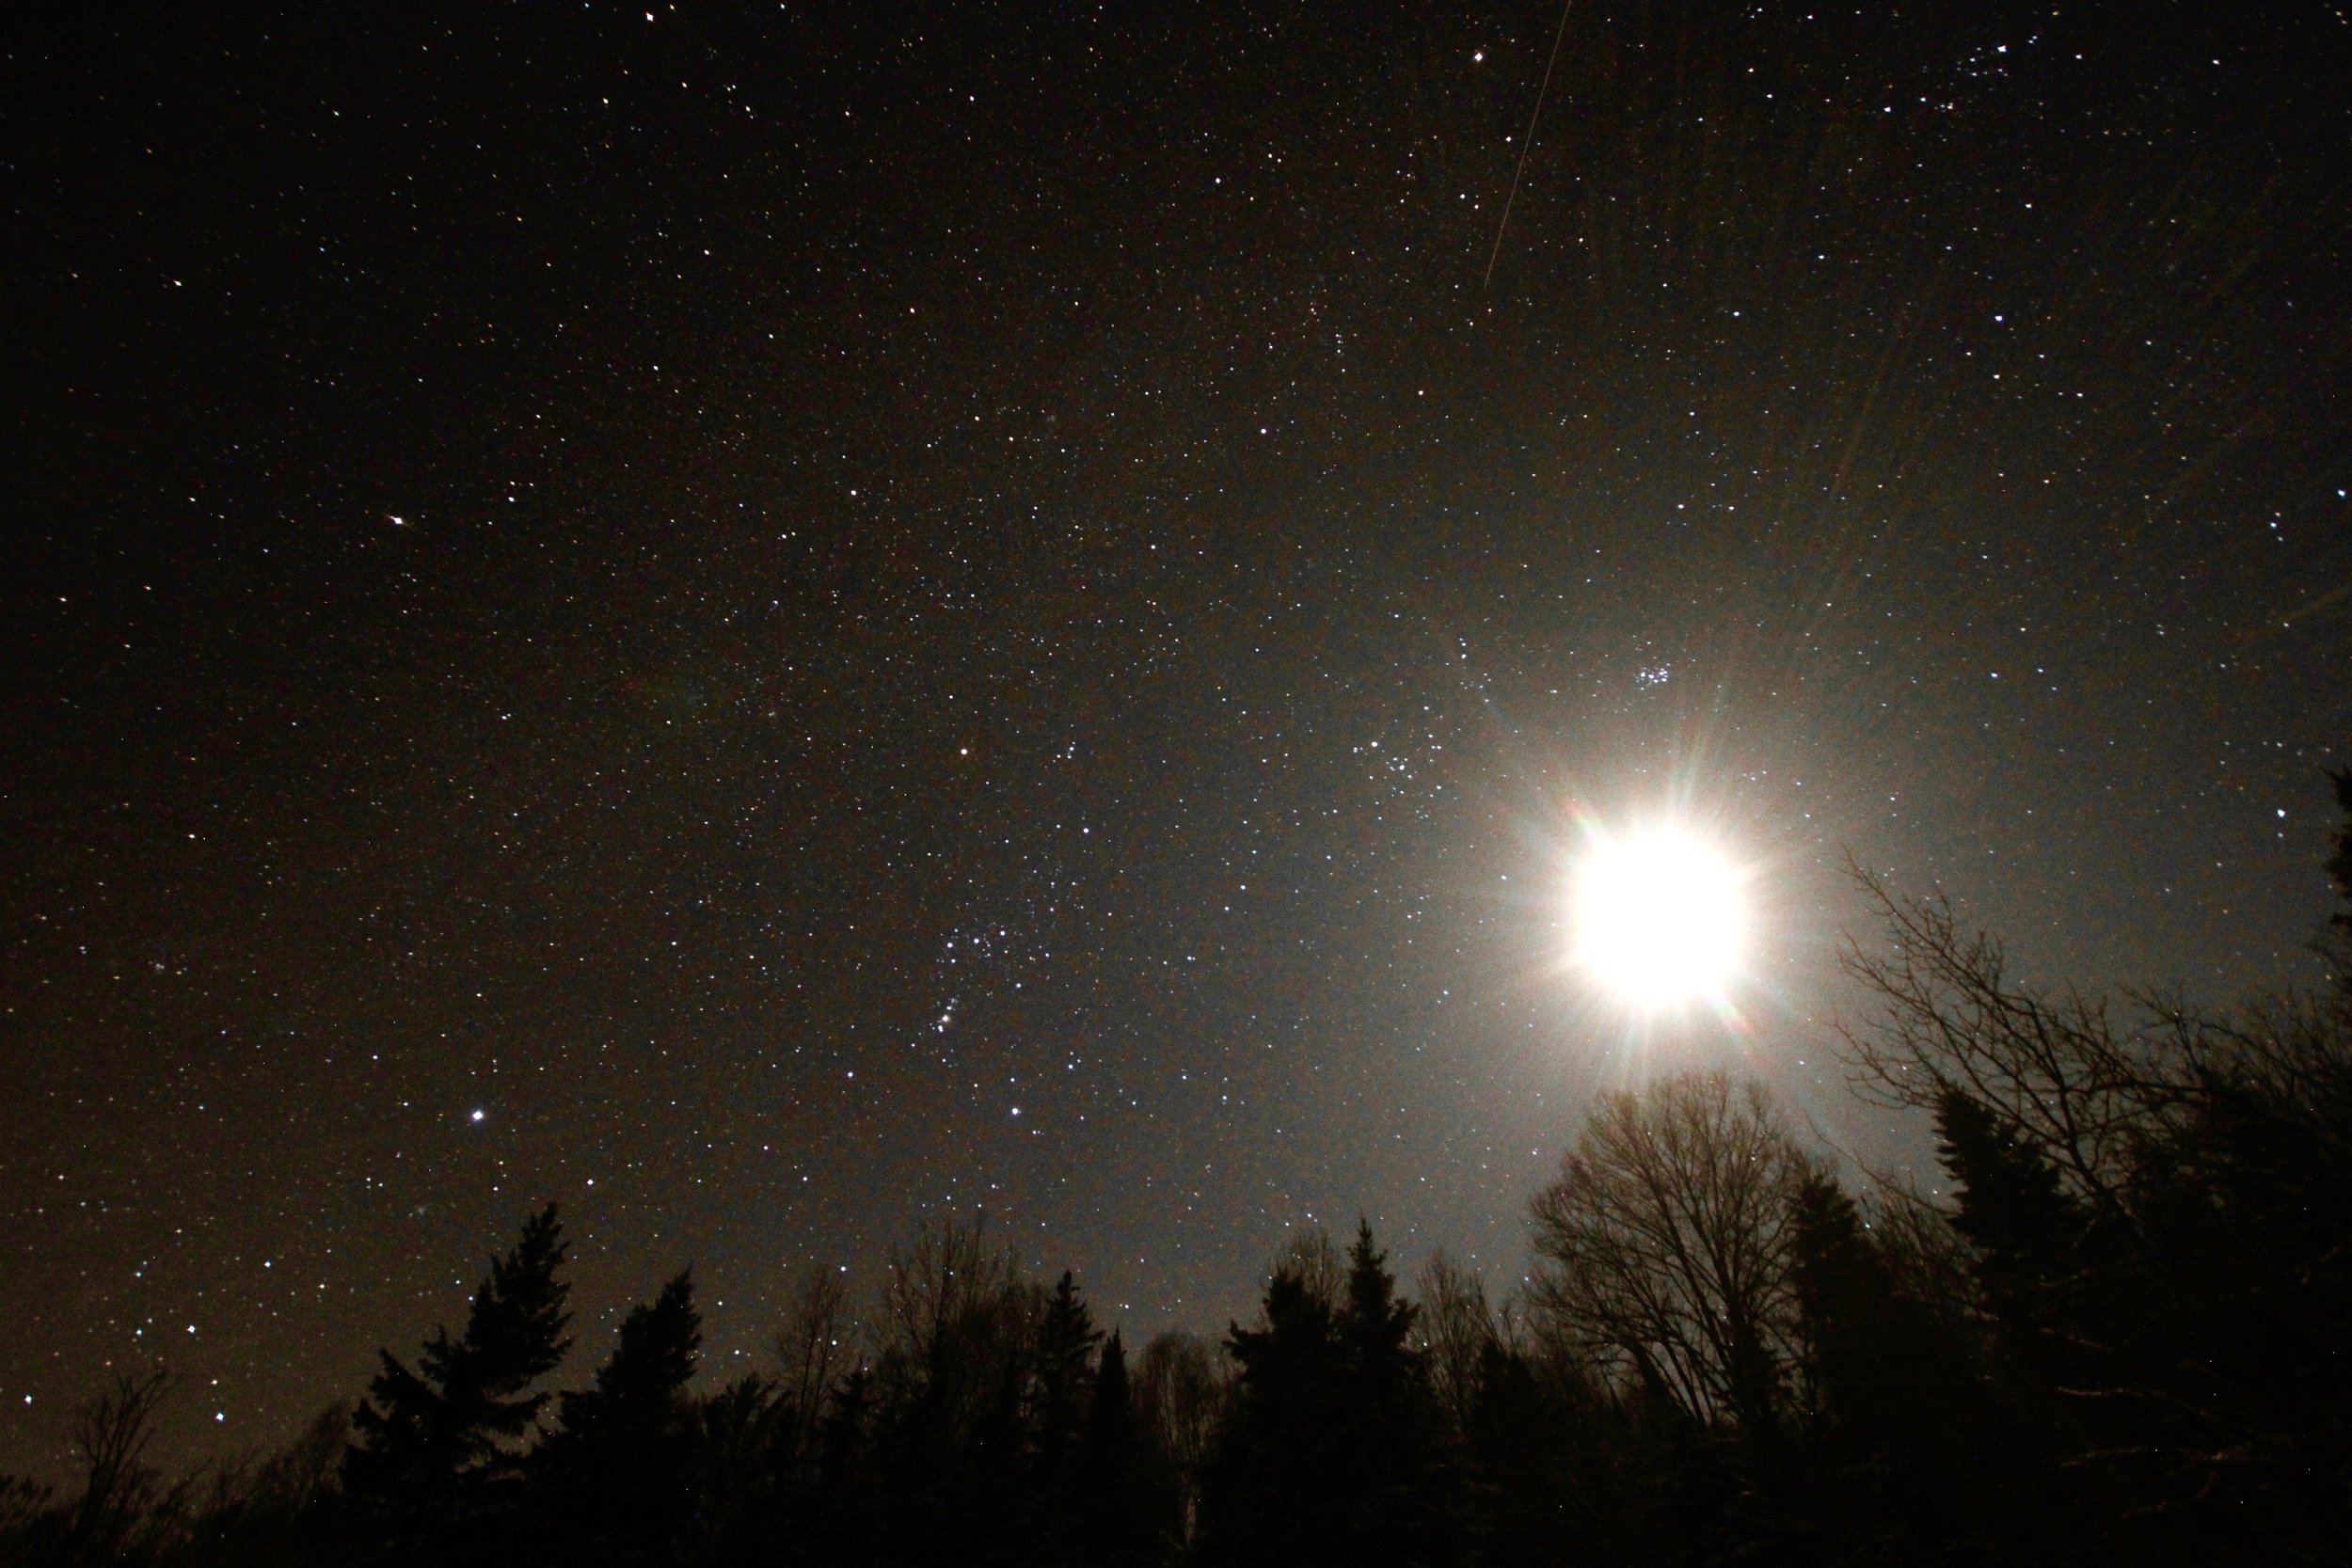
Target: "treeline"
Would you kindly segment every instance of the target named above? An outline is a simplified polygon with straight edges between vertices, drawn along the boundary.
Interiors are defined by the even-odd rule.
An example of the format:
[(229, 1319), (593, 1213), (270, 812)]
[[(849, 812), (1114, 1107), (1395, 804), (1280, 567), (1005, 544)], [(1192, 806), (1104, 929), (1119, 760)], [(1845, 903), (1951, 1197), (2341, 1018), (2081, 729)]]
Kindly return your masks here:
[[(1343, 1250), (1317, 1233), (1275, 1259), (1254, 1316), (1214, 1341), (1170, 1332), (1136, 1348), (1100, 1320), (1071, 1275), (1037, 1279), (975, 1226), (931, 1222), (887, 1259), (873, 1300), (852, 1304), (836, 1275), (803, 1282), (764, 1370), (698, 1389), (700, 1318), (686, 1273), (630, 1312), (583, 1385), (551, 1392), (571, 1348), (562, 1224), (550, 1206), (488, 1270), (459, 1332), (436, 1331), (412, 1356), (386, 1351), (363, 1400), (329, 1410), (291, 1448), (168, 1486), (140, 1457), (161, 1380), (125, 1380), (85, 1407), (75, 1434), (82, 1477), (68, 1494), (0, 1480), (0, 1561), (14, 1563), (1143, 1564), (2000, 1563), (2344, 1562), (2352, 1541), (2352, 912), (2338, 912), (2319, 941), (2338, 977), (2329, 987), (2207, 1014), (2156, 994), (2107, 1001), (2016, 984), (1996, 943), (1961, 928), (1946, 906), (1881, 897), (1891, 940), (1847, 956), (1880, 1007), (1843, 1040), (1856, 1092), (1931, 1117), (1946, 1178), (1941, 1196), (1836, 1176), (1757, 1084), (1687, 1074), (1602, 1100), (1531, 1212), (1532, 1269), (1504, 1299), (1439, 1256), (1405, 1290), (1367, 1226)], [(2330, 874), (2352, 900), (2352, 851), (2340, 834)]]

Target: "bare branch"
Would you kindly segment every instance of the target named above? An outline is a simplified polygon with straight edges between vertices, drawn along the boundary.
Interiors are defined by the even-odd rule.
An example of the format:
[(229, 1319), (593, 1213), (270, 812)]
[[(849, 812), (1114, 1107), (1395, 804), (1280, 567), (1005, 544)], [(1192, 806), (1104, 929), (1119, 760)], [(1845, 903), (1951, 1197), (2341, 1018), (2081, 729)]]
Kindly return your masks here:
[(1721, 1073), (1669, 1079), (1641, 1093), (1608, 1096), (1591, 1117), (1577, 1150), (1564, 1162), (1562, 1178), (1534, 1198), (1535, 1250), (1542, 1262), (1533, 1294), (1549, 1333), (1616, 1381), (1648, 1386), (1700, 1421), (1730, 1418), (1754, 1425), (1776, 1420), (1797, 1362), (1789, 1199), (1807, 1164), (1758, 1084), (1735, 1086)]

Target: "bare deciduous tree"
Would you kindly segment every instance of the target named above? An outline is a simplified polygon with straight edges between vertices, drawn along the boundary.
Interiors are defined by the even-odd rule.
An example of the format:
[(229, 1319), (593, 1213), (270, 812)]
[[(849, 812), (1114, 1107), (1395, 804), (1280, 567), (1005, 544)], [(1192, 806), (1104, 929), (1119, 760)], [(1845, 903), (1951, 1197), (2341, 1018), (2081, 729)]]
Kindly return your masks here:
[(830, 1394), (857, 1355), (848, 1314), (846, 1282), (838, 1271), (817, 1270), (802, 1280), (792, 1293), (777, 1343), (779, 1371), (774, 1392), (777, 1418), (785, 1423), (780, 1440), (791, 1455), (807, 1455)]
[(1277, 1249), (1267, 1274), (1287, 1273), (1298, 1279), (1310, 1300), (1336, 1312), (1343, 1299), (1347, 1270), (1327, 1232), (1317, 1224), (1297, 1234)]
[(159, 1369), (145, 1375), (119, 1372), (111, 1386), (76, 1410), (71, 1439), (83, 1473), (83, 1486), (73, 1508), (72, 1537), (79, 1553), (94, 1559), (119, 1557), (132, 1548), (135, 1537), (171, 1531), (183, 1522), (186, 1486), (166, 1490), (156, 1471), (143, 1461), (152, 1436), (154, 1413), (172, 1385), (168, 1372)]
[(1934, 1113), (1947, 1091), (1964, 1093), (2053, 1164), (2073, 1193), (2106, 1212), (2130, 1209), (2134, 1175), (2171, 1164), (2185, 1132), (2221, 1114), (2273, 1124), (2276, 1135), (2344, 1143), (2344, 1106), (2352, 1103), (2352, 1037), (2336, 997), (2292, 994), (2217, 1013), (2201, 1010), (2155, 991), (2127, 991), (2137, 1017), (2120, 1023), (2107, 999), (2069, 987), (2052, 997), (2012, 979), (2003, 945), (1986, 933), (1965, 930), (1943, 899), (1899, 899), (1858, 866), (1852, 873), (1879, 908), (1887, 932), (1883, 946), (1849, 942), (1842, 965), (1882, 1006), (1871, 1022), (1838, 1026), (1851, 1085), (1870, 1103)]
[(1844, 967), (1881, 1005), (1869, 1024), (1840, 1028), (1851, 1083), (1866, 1101), (1936, 1114), (1943, 1128), (1963, 1105), (2061, 1182), (2076, 1214), (2062, 1248), (2035, 1241), (1997, 1184), (1963, 1201), (1981, 1215), (1970, 1247), (1955, 1248), (1925, 1212), (1890, 1209), (1890, 1219), (1919, 1218), (1912, 1238), (1897, 1232), (1888, 1252), (1948, 1300), (1961, 1275), (1990, 1291), (1991, 1270), (2031, 1295), (2012, 1302), (1981, 1301), (2020, 1339), (2055, 1358), (2042, 1372), (2083, 1431), (2079, 1462), (2115, 1474), (2165, 1467), (2161, 1509), (2204, 1499), (2249, 1470), (2290, 1489), (2326, 1467), (2286, 1454), (2314, 1441), (2340, 1442), (2342, 1401), (2330, 1385), (2347, 1301), (2340, 1196), (2352, 1181), (2352, 1019), (2342, 990), (2284, 992), (2214, 1012), (2152, 990), (2126, 990), (2129, 1014), (2071, 986), (2048, 992), (2017, 981), (1998, 941), (1963, 927), (1943, 899), (1900, 899), (1856, 867), (1887, 928), (1883, 944), (1849, 943)]
[(987, 1243), (985, 1215), (967, 1226), (946, 1216), (924, 1219), (912, 1242), (894, 1247), (886, 1264), (875, 1330), (880, 1354), (926, 1366), (950, 1348), (972, 1314), (988, 1308), (1018, 1280), (1021, 1271), (1009, 1249), (996, 1250)]
[(1180, 1531), (1184, 1544), (1192, 1542), (1197, 1523), (1201, 1471), (1209, 1458), (1232, 1388), (1229, 1364), (1206, 1339), (1178, 1331), (1168, 1331), (1152, 1338), (1139, 1358), (1134, 1381), (1137, 1412), (1146, 1432), (1168, 1462), (1177, 1480), (1181, 1500)]
[(1853, 874), (1881, 911), (1888, 941), (1873, 948), (1849, 940), (1842, 967), (1882, 1005), (1870, 1023), (1838, 1026), (1852, 1088), (1869, 1103), (1934, 1113), (1947, 1090), (1961, 1090), (2048, 1156), (2076, 1196), (2103, 1204), (2114, 1200), (2135, 1148), (2164, 1125), (2190, 1092), (2196, 1031), (2183, 1017), (2157, 1030), (2135, 1032), (2118, 1026), (2106, 999), (2070, 987), (2050, 997), (2012, 981), (2002, 943), (1985, 933), (1963, 930), (1947, 900), (1898, 898), (1858, 866)]
[(1755, 1431), (1774, 1425), (1788, 1403), (1798, 1365), (1790, 1201), (1809, 1164), (1781, 1124), (1761, 1084), (1738, 1085), (1715, 1072), (1668, 1078), (1639, 1092), (1610, 1095), (1594, 1111), (1560, 1178), (1534, 1199), (1536, 1304), (1543, 1329), (1605, 1376), (1661, 1396), (1696, 1421), (1730, 1419)]
[(215, 1520), (234, 1514), (293, 1515), (338, 1490), (339, 1473), (350, 1429), (351, 1404), (339, 1402), (323, 1408), (295, 1438), (278, 1450), (254, 1449), (221, 1461), (213, 1467), (203, 1515)]
[(1044, 1292), (1025, 1277), (1014, 1251), (989, 1243), (984, 1215), (966, 1226), (947, 1216), (925, 1220), (912, 1242), (892, 1251), (882, 1281), (879, 1312), (872, 1323), (877, 1387), (884, 1403), (905, 1408), (921, 1402), (946, 1431), (999, 1417), (1019, 1398), (1024, 1354), (1043, 1307)]
[(1490, 1349), (1508, 1343), (1508, 1325), (1490, 1307), (1482, 1278), (1454, 1263), (1441, 1250), (1433, 1253), (1417, 1278), (1421, 1310), (1417, 1325), (1438, 1401), (1456, 1433), (1469, 1430), (1478, 1391), (1481, 1370)]

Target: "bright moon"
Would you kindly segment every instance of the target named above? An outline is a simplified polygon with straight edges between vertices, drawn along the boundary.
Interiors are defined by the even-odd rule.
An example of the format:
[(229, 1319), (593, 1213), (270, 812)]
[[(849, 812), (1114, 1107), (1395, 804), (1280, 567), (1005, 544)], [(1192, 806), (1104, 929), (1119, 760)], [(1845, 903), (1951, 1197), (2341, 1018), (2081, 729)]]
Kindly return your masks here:
[(1706, 844), (1682, 832), (1654, 830), (1621, 838), (1594, 833), (1575, 871), (1573, 896), (1574, 961), (1635, 1009), (1652, 1011), (1719, 995), (1739, 963), (1744, 920), (1741, 878)]

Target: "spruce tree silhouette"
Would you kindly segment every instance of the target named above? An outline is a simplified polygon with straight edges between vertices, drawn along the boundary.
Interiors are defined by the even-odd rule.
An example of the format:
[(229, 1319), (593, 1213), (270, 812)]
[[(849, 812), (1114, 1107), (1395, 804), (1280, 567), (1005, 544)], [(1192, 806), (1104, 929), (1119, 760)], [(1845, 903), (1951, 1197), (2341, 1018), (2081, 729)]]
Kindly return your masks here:
[(1386, 1255), (1375, 1247), (1368, 1222), (1359, 1219), (1359, 1233), (1348, 1253), (1347, 1303), (1338, 1323), (1340, 1344), (1362, 1397), (1370, 1403), (1388, 1403), (1403, 1399), (1422, 1370), (1420, 1354), (1408, 1343), (1418, 1310), (1396, 1296), (1394, 1276), (1386, 1268)]
[[(543, 1382), (567, 1348), (563, 1232), (548, 1208), (474, 1291), (462, 1335), (437, 1328), (413, 1365), (385, 1351), (364, 1403), (276, 1457), (229, 1461), (174, 1486), (138, 1462), (151, 1386), (121, 1382), (85, 1414), (86, 1484), (78, 1499), (0, 1476), (0, 1563), (471, 1563), (1104, 1564), (1426, 1565), (1633, 1561), (2335, 1563), (2348, 1535), (2352, 1386), (2352, 1008), (2335, 978), (2213, 1012), (2143, 996), (2145, 1023), (2121, 1024), (2095, 993), (2041, 997), (2006, 978), (1999, 943), (1960, 928), (1947, 908), (1887, 901), (1899, 956), (1857, 964), (1892, 1022), (1856, 1045), (1861, 1080), (1884, 1102), (1931, 1114), (1953, 1201), (1861, 1206), (1777, 1131), (1765, 1090), (1692, 1078), (1669, 1088), (1691, 1114), (1644, 1119), (1640, 1100), (1617, 1101), (1613, 1163), (1581, 1162), (1536, 1202), (1537, 1254), (1563, 1267), (1530, 1316), (1490, 1312), (1475, 1279), (1433, 1264), (1413, 1305), (1363, 1222), (1343, 1259), (1318, 1231), (1272, 1269), (1256, 1323), (1229, 1332), (1230, 1385), (1188, 1336), (1154, 1340), (1131, 1389), (1123, 1337), (1101, 1334), (1071, 1274), (1047, 1289), (972, 1227), (937, 1224), (889, 1260), (868, 1361), (850, 1351), (837, 1280), (804, 1291), (783, 1333), (783, 1374), (691, 1397), (701, 1331), (689, 1274), (626, 1316), (612, 1352), (542, 1438)], [(1771, 1446), (1756, 1445), (1737, 1353), (1718, 1355), (1697, 1401), (1611, 1360), (1716, 1327), (1744, 1300), (1772, 1354)], [(1762, 1239), (1770, 1290), (1693, 1294), (1690, 1245)], [(2328, 873), (2352, 902), (2352, 832), (2338, 832)]]
[(1803, 1183), (1795, 1198), (1794, 1276), (1816, 1395), (1817, 1415), (1869, 1453), (1910, 1437), (1909, 1402), (1896, 1384), (1911, 1348), (1911, 1324), (1902, 1322), (1893, 1270), (1869, 1243), (1857, 1207), (1829, 1176), (1815, 1171)]
[(1491, 1338), (1481, 1349), (1463, 1439), (1471, 1474), (1465, 1483), (1465, 1535), (1477, 1544), (1479, 1560), (1509, 1565), (1547, 1560), (1559, 1555), (1563, 1542), (1579, 1536), (1589, 1545), (1594, 1535), (1589, 1508), (1571, 1510), (1571, 1497), (1592, 1493), (1575, 1473), (1577, 1438), (1587, 1427), (1587, 1411), (1562, 1387), (1545, 1387), (1528, 1355)]
[(787, 1527), (801, 1541), (800, 1560), (812, 1562), (855, 1561), (871, 1542), (876, 1479), (871, 1462), (871, 1431), (876, 1402), (874, 1374), (862, 1359), (828, 1391), (813, 1436), (815, 1473), (808, 1492), (791, 1497), (792, 1514)]
[(2086, 1216), (2064, 1191), (2056, 1168), (2032, 1147), (2018, 1138), (1984, 1104), (1959, 1088), (1946, 1088), (1935, 1112), (1939, 1159), (1960, 1188), (1952, 1227), (1976, 1248), (1976, 1270), (2003, 1316), (2021, 1329), (2044, 1321), (2083, 1233)]
[(702, 1331), (689, 1269), (668, 1281), (653, 1302), (633, 1307), (621, 1325), (615, 1351), (596, 1371), (591, 1388), (561, 1395), (561, 1425), (534, 1456), (533, 1468), (542, 1476), (574, 1560), (592, 1562), (652, 1561), (666, 1558), (683, 1534), (691, 1513), (695, 1424), (684, 1389), (695, 1371)]
[(1088, 1418), (1086, 1451), (1090, 1463), (1106, 1469), (1115, 1469), (1127, 1459), (1135, 1441), (1133, 1400), (1120, 1331), (1114, 1329), (1104, 1343), (1096, 1373)]
[(1279, 1267), (1266, 1288), (1263, 1329), (1230, 1329), (1227, 1347), (1241, 1368), (1235, 1405), (1204, 1486), (1201, 1544), (1204, 1557), (1225, 1562), (1368, 1564), (1436, 1561), (1441, 1557), (1450, 1494), (1437, 1462), (1437, 1413), (1422, 1356), (1409, 1342), (1416, 1309), (1396, 1296), (1395, 1281), (1364, 1222), (1348, 1257), (1343, 1307), (1318, 1297), (1300, 1270)]
[(1031, 1432), (1040, 1477), (1049, 1487), (1062, 1481), (1087, 1415), (1090, 1363), (1102, 1337), (1070, 1271), (1064, 1270), (1047, 1302), (1039, 1324), (1033, 1356), (1035, 1388), (1032, 1402)]
[(1939, 1159), (1959, 1188), (1950, 1227), (1970, 1245), (1970, 1269), (1994, 1319), (1994, 1375), (2007, 1392), (1986, 1451), (2008, 1482), (1995, 1497), (2014, 1519), (2029, 1519), (2042, 1548), (2059, 1557), (2094, 1550), (2101, 1532), (2091, 1521), (2134, 1515), (2161, 1502), (2144, 1482), (2068, 1461), (2141, 1448), (2163, 1432), (2164, 1416), (2105, 1397), (2125, 1374), (2133, 1338), (2146, 1336), (2145, 1314), (2162, 1300), (2116, 1243), (2117, 1225), (2100, 1226), (2086, 1203), (2067, 1192), (2053, 1163), (1978, 1099), (1947, 1086), (1935, 1108)]
[(869, 1436), (868, 1428), (874, 1402), (873, 1373), (864, 1362), (857, 1364), (829, 1395), (818, 1433), (819, 1486), (829, 1494), (847, 1491), (854, 1469), (864, 1456)]
[(1146, 1560), (1152, 1539), (1172, 1523), (1172, 1510), (1163, 1501), (1156, 1508), (1142, 1483), (1135, 1410), (1121, 1334), (1115, 1329), (1102, 1346), (1077, 1463), (1069, 1513), (1077, 1532), (1078, 1560), (1120, 1565)]
[(444, 1326), (425, 1342), (415, 1371), (387, 1349), (379, 1352), (379, 1370), (351, 1420), (356, 1435), (343, 1459), (346, 1491), (376, 1517), (395, 1544), (430, 1544), (455, 1557), (461, 1539), (485, 1543), (485, 1523), (511, 1499), (502, 1495), (518, 1469), (519, 1453), (510, 1446), (529, 1433), (548, 1396), (532, 1386), (558, 1366), (571, 1343), (564, 1336), (568, 1286), (557, 1276), (567, 1253), (555, 1204), (528, 1220), (516, 1248), (491, 1262), (490, 1273), (473, 1294), (464, 1335), (453, 1342)]
[(1867, 1231), (1861, 1210), (1829, 1175), (1816, 1171), (1804, 1180), (1795, 1197), (1794, 1278), (1807, 1347), (1814, 1407), (1810, 1433), (1825, 1490), (1816, 1495), (1816, 1511), (1857, 1554), (1918, 1558), (1951, 1552), (1956, 1542), (1998, 1527), (1986, 1504), (2019, 1463), (2047, 1464), (2053, 1456), (2020, 1449), (2023, 1433), (2001, 1429), (1976, 1389), (1976, 1367), (1964, 1342), (1925, 1304), (1907, 1295), (1893, 1264)]
[(1343, 1532), (1350, 1541), (1349, 1561), (1430, 1562), (1440, 1559), (1454, 1500), (1453, 1479), (1439, 1465), (1438, 1415), (1424, 1354), (1412, 1343), (1418, 1308), (1397, 1296), (1395, 1280), (1367, 1222), (1359, 1218), (1359, 1232), (1348, 1253), (1347, 1299), (1337, 1323), (1337, 1339), (1345, 1374), (1349, 1506)]
[(1260, 1329), (1230, 1324), (1225, 1347), (1239, 1368), (1232, 1408), (1202, 1479), (1199, 1544), (1203, 1560), (1217, 1563), (1338, 1563), (1343, 1560), (1340, 1499), (1345, 1484), (1346, 1416), (1332, 1304), (1313, 1291), (1300, 1267), (1288, 1262), (1275, 1270), (1263, 1294)]

